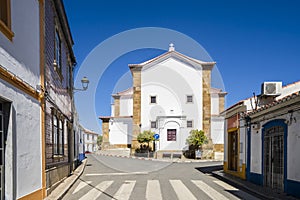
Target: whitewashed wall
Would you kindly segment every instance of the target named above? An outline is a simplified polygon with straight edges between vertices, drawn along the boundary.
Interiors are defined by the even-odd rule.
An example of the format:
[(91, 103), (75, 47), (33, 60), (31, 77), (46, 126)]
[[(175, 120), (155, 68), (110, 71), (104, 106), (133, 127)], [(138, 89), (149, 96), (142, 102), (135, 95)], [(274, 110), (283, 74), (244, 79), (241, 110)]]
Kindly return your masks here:
[(299, 91), (300, 85), (300, 81), (299, 81), (297, 82), (296, 82), (292, 84), (286, 85), (288, 86), (283, 86), (282, 89), (281, 95), (275, 99), (279, 99), (285, 96)]
[[(158, 116), (186, 116), (186, 120), (193, 120), (193, 129), (202, 129), (202, 71), (195, 69), (190, 65), (173, 58), (169, 58), (162, 62), (150, 67), (145, 66), (142, 71), (141, 80), (142, 81), (141, 86), (141, 116), (142, 130), (149, 130), (151, 121), (156, 121)], [(186, 140), (188, 133), (187, 129), (182, 128), (177, 132), (177, 136), (181, 135), (180, 142), (175, 145), (167, 145), (168, 149), (173, 148), (182, 148), (181, 142)], [(193, 103), (186, 103), (186, 95), (193, 95)], [(157, 104), (150, 104), (150, 96), (157, 96)], [(161, 140), (163, 141), (167, 137), (166, 130), (161, 131)], [(161, 145), (161, 147), (166, 147), (165, 145)]]
[(261, 129), (257, 130), (255, 130), (251, 129), (251, 159), (250, 163), (251, 165), (250, 172), (260, 174), (262, 173), (261, 165), (262, 161), (262, 157), (261, 153), (262, 151), (261, 134)]
[(219, 115), (219, 95), (216, 93), (211, 93), (211, 114), (214, 115)]
[[(296, 119), (296, 123), (294, 120), (292, 124), (288, 124), (288, 128), (287, 149), (287, 179), (291, 180), (300, 181), (300, 174), (299, 170), (300, 162), (299, 154), (300, 150), (300, 128), (299, 124), (300, 118), (300, 112), (298, 111), (293, 114)], [(261, 136), (261, 129), (256, 130), (251, 130), (251, 172), (262, 174), (261, 167), (262, 158), (261, 147), (262, 143)], [(286, 114), (279, 117), (274, 118), (270, 120), (264, 120), (260, 122), (260, 127), (267, 123), (276, 119), (284, 119), (289, 120), (290, 114)]]
[(114, 145), (115, 144), (131, 144), (132, 136), (132, 118), (114, 118), (112, 124), (110, 121), (109, 128), (110, 132), (109, 133), (109, 140), (110, 144)]
[(247, 156), (246, 158), (247, 152), (247, 127), (245, 125), (245, 121), (243, 120), (240, 121), (239, 138), (240, 136), (239, 141), (240, 139), (239, 146), (240, 144), (239, 148), (239, 152), (240, 156), (239, 155), (240, 162), (241, 160), (240, 164), (246, 164), (247, 160)]
[[(11, 109), (9, 119), (9, 123), (5, 155), (5, 195), (7, 199), (13, 199), (13, 189), (16, 188), (16, 197), (21, 197), (42, 188), (41, 181), (42, 168), (41, 151), (41, 134), (40, 119), (41, 111), (39, 102), (25, 94), (22, 94), (19, 90), (15, 89), (5, 82), (0, 79), (0, 93), (2, 98), (12, 101)], [(16, 179), (17, 183), (13, 182), (14, 178)], [(14, 172), (14, 167), (16, 168), (16, 172)]]
[[(293, 121), (288, 127), (287, 152), (287, 179), (296, 181), (300, 182), (300, 173), (299, 169), (300, 163), (300, 159), (299, 155), (300, 149), (300, 111), (298, 111), (293, 113), (294, 118), (295, 116), (296, 122), (294, 119)], [(289, 120), (290, 114), (285, 118)]]
[[(160, 134), (160, 138), (158, 144), (158, 150), (179, 150), (188, 149), (188, 145), (186, 143), (186, 138), (188, 137), (189, 133), (183, 126), (184, 121), (180, 119), (171, 118), (162, 121), (163, 125), (162, 128), (158, 130), (158, 134)], [(167, 141), (167, 129), (176, 129), (176, 141)]]
[(40, 84), (39, 79), (40, 70), (39, 65), (39, 5), (38, 1), (34, 0), (23, 1), (15, 0), (11, 0), (11, 25), (14, 36), (12, 42), (9, 40), (0, 31), (0, 64), (27, 82), (34, 87), (38, 84)]
[[(23, 92), (0, 80), (0, 96), (12, 102), (6, 147), (5, 158), (5, 198), (10, 199), (19, 198), (26, 195), (41, 189), (42, 185), (41, 136), (40, 117), (41, 113), (39, 102)], [(35, 0), (21, 1), (15, 0), (11, 0), (11, 29), (14, 34), (13, 41), (9, 41), (0, 31), (0, 65), (15, 74), (34, 88), (40, 83), (40, 76), (39, 57), (40, 53), (39, 40), (39, 2)]]
[(84, 133), (84, 139), (85, 151), (88, 151), (93, 152), (97, 150), (97, 139), (98, 135), (94, 134), (92, 134)]
[(213, 144), (224, 144), (224, 117), (221, 117), (215, 116), (211, 118), (211, 138), (213, 142)]
[(120, 116), (132, 116), (133, 114), (133, 101), (132, 96), (121, 96), (120, 99)]

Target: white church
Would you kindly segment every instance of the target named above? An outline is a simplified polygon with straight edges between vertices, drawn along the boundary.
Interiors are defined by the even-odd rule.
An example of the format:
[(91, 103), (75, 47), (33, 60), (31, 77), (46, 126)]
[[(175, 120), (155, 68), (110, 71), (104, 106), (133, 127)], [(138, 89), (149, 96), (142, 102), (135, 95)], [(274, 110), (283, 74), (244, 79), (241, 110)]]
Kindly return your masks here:
[(170, 44), (168, 51), (152, 59), (139, 64), (129, 64), (133, 80), (133, 86), (125, 91), (121, 91), (112, 95), (114, 101), (111, 107), (111, 116), (103, 116), (99, 117), (102, 121), (103, 149), (122, 148), (129, 148), (136, 149), (140, 145), (137, 141), (137, 135), (145, 130), (150, 130), (159, 135), (159, 139), (156, 143), (156, 151), (165, 152), (173, 152), (187, 150), (188, 146), (186, 140), (191, 130), (196, 129), (203, 130), (211, 142), (211, 149), (215, 152), (223, 152), (224, 138), (223, 140), (224, 126), (224, 118), (219, 115), (224, 109), (224, 100), (226, 93), (219, 89), (211, 88), (211, 72), (216, 62), (206, 62), (192, 58), (175, 51), (174, 45)]

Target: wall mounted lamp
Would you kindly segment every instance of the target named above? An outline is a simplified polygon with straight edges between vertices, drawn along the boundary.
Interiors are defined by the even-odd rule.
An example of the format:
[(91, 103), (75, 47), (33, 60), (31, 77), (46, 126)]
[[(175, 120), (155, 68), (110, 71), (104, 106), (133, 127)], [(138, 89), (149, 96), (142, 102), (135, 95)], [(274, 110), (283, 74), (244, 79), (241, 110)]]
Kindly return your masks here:
[(73, 91), (84, 91), (88, 89), (89, 81), (87, 77), (83, 77), (81, 80), (82, 85), (82, 89), (73, 88)]

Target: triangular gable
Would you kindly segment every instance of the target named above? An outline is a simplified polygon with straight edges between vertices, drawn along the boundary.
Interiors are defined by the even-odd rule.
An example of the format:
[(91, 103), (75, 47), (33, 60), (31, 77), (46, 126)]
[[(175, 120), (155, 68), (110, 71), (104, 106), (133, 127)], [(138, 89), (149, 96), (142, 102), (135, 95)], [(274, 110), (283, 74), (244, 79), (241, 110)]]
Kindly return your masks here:
[(174, 59), (182, 62), (196, 69), (200, 70), (204, 68), (208, 69), (212, 69), (212, 67), (217, 63), (213, 62), (207, 62), (195, 59), (182, 54), (176, 51), (168, 51), (168, 52), (149, 60), (142, 63), (136, 64), (129, 64), (128, 66), (131, 68), (141, 68), (146, 69), (165, 61), (166, 60), (170, 58), (174, 58)]

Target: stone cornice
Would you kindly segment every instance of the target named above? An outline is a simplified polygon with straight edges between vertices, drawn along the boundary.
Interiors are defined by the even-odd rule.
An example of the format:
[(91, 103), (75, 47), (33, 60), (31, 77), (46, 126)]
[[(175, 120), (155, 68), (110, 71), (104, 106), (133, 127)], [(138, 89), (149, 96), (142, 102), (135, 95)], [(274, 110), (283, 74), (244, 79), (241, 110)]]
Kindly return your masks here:
[(214, 66), (216, 63), (215, 62), (213, 63), (205, 63), (201, 64), (202, 66), (202, 70), (212, 70)]

